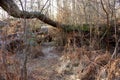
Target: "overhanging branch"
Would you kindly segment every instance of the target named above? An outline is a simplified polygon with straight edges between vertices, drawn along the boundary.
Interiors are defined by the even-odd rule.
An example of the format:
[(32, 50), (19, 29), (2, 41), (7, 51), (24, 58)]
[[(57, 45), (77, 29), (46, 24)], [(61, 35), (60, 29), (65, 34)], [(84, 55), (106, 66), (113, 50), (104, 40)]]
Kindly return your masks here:
[(17, 18), (24, 18), (29, 19), (36, 18), (47, 24), (48, 24), (54, 27), (64, 27), (65, 25), (58, 23), (60, 22), (54, 21), (52, 20), (40, 12), (33, 12), (23, 11), (19, 9), (19, 8), (13, 0), (0, 0), (0, 6), (10, 15)]

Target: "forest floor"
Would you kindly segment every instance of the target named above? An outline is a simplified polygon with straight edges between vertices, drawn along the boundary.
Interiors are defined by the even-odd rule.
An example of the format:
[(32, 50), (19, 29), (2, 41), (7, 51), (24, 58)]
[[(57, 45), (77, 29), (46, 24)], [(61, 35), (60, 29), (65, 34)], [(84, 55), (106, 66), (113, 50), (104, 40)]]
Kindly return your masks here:
[[(65, 49), (56, 47), (52, 45), (50, 44), (52, 43), (45, 43), (39, 48), (42, 50), (43, 56), (40, 56), (36, 58), (29, 58), (27, 62), (27, 70), (28, 80), (120, 80), (120, 57), (118, 57), (115, 59), (111, 59), (111, 55), (107, 52), (100, 50), (95, 50), (91, 51), (86, 49), (85, 47), (77, 48), (73, 51), (71, 47), (67, 53), (65, 50)], [(11, 73), (15, 72), (14, 73), (14, 75), (18, 76), (18, 72), (20, 75), (20, 70), (23, 64), (23, 60), (24, 60), (23, 56), (25, 56), (22, 54), (13, 55), (9, 56), (8, 65), (8, 71)], [(13, 60), (13, 58), (17, 61), (11, 61), (9, 60), (11, 59)], [(13, 79), (12, 77), (12, 80), (19, 80), (17, 79)], [(33, 55), (36, 52), (32, 52)]]
[[(54, 46), (50, 44), (52, 43), (45, 43), (41, 46), (36, 48), (41, 49), (40, 53), (45, 55), (40, 56), (36, 58), (36, 57), (34, 58), (28, 57), (27, 64), (27, 68), (28, 80), (65, 80), (59, 77), (60, 75), (57, 73), (56, 68), (59, 62), (59, 58), (61, 57), (61, 52), (63, 52), (59, 50)], [(9, 74), (10, 72), (10, 75), (12, 78), (12, 80), (17, 80), (16, 77), (18, 78), (19, 77), (21, 73), (21, 69), (24, 61), (24, 56), (26, 56), (22, 53), (23, 54), (17, 53), (19, 54), (14, 54), (10, 55), (8, 54), (6, 58), (7, 58), (7, 70)], [(2, 73), (5, 71), (1, 71), (5, 68), (1, 67), (0, 71), (1, 69), (0, 75), (2, 76), (6, 75)], [(31, 53), (33, 54), (37, 52), (38, 51), (34, 51), (34, 52)], [(1, 66), (2, 64), (2, 57), (1, 59)], [(11, 76), (12, 73), (14, 75), (14, 79), (13, 76)], [(0, 79), (1, 80), (1, 77)]]
[[(27, 67), (28, 65), (28, 72), (30, 76), (31, 76), (32, 75), (35, 79), (36, 80), (61, 80), (57, 78), (57, 72), (55, 71), (55, 67), (58, 62), (59, 62), (60, 54), (59, 53), (61, 52), (56, 51), (55, 47), (47, 44), (47, 45), (42, 46), (42, 52), (45, 54), (43, 55), (45, 56), (34, 59), (29, 60)], [(32, 80), (34, 79), (32, 79), (31, 78), (31, 77), (29, 78)]]
[[(112, 54), (107, 51), (103, 50), (98, 50), (92, 49), (88, 46), (82, 46), (80, 47), (74, 46), (69, 45), (69, 43), (61, 47), (57, 46), (56, 47), (54, 42), (45, 42), (38, 46), (30, 47), (30, 48), (27, 53), (29, 53), (30, 54), (28, 58), (26, 68), (27, 66), (27, 76), (28, 80), (120, 80), (120, 53), (117, 53), (112, 59)], [(5, 50), (0, 50), (0, 80), (20, 80), (21, 74), (22, 76), (21, 71), (22, 71), (25, 57), (25, 53), (20, 51), (24, 51), (24, 48), (26, 47), (22, 47), (22, 50), (18, 50), (17, 53), (12, 53), (12, 55), (9, 51)], [(21, 41), (20, 43), (13, 45), (10, 47), (16, 47), (16, 45), (21, 44), (22, 46)], [(7, 66), (3, 65), (3, 63), (6, 58), (6, 65)], [(6, 76), (10, 78), (9, 79), (5, 79)], [(9, 38), (7, 42), (11, 41)], [(62, 37), (56, 37), (59, 39)], [(15, 40), (17, 39), (13, 40), (13, 41), (17, 41)], [(13, 49), (15, 50), (17, 48)], [(114, 51), (114, 50), (115, 49), (111, 50)], [(2, 56), (3, 54), (4, 56), (4, 57)], [(50, 31), (53, 32), (55, 31)]]
[[(28, 80), (120, 80), (120, 58), (119, 56), (114, 59), (111, 58), (111, 54), (108, 53), (110, 52), (106, 52), (102, 50), (88, 50), (84, 47), (77, 48), (76, 47), (74, 51), (73, 48), (68, 48), (68, 49), (67, 53), (66, 50), (62, 47), (56, 47), (52, 45), (50, 44), (52, 43), (45, 43), (37, 49), (41, 49), (41, 51), (44, 55), (38, 57), (32, 58), (28, 58), (27, 65), (27, 70)], [(6, 56), (7, 60), (7, 72), (8, 72), (11, 79), (8, 80), (19, 80), (18, 78), (20, 77), (22, 65), (23, 65), (24, 58), (24, 54), (20, 54), (20, 53), (18, 54), (14, 54)], [(2, 73), (5, 72), (3, 67), (1, 66), (0, 67), (0, 76), (3, 76), (6, 75)], [(1, 57), (0, 65), (3, 65), (2, 64), (2, 59)], [(35, 51), (31, 53), (33, 54), (37, 52), (38, 51)], [(2, 80), (1, 77), (0, 78), (0, 80)]]

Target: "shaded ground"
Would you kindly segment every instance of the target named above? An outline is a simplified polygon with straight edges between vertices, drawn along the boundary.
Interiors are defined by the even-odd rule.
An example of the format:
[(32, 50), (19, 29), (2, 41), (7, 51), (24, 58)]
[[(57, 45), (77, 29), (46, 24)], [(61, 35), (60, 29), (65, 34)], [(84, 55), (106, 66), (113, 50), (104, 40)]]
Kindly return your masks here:
[[(43, 47), (37, 48), (42, 50), (42, 51), (38, 53), (42, 53), (41, 52), (45, 55), (43, 56), (41, 56), (37, 55), (40, 57), (34, 58), (28, 58), (27, 67), (28, 77), (29, 79), (27, 80), (61, 80), (56, 78), (57, 74), (56, 73), (55, 68), (54, 66), (58, 63), (59, 57), (60, 59), (59, 51), (56, 50), (55, 46), (52, 46), (51, 43), (46, 43), (41, 46)], [(17, 53), (19, 54), (10, 54), (12, 55), (7, 54), (6, 59), (7, 57), (7, 62), (8, 68), (7, 66), (8, 71), (10, 74), (14, 74), (17, 77), (21, 76), (18, 74), (20, 74), (20, 70), (22, 67), (24, 59), (24, 54)], [(0, 74), (6, 75), (3, 72), (1, 67), (0, 68)], [(2, 58), (1, 57), (0, 63), (0, 64), (2, 67), (1, 61), (2, 63)], [(38, 51), (34, 51), (34, 52), (31, 53), (33, 54), (37, 52)], [(2, 56), (2, 52), (0, 55), (0, 57)], [(13, 78), (11, 78), (14, 80), (17, 80)]]
[[(58, 62), (58, 60), (60, 56), (59, 55), (58, 56), (56, 52), (55, 54), (53, 50), (54, 50), (56, 49), (52, 46), (44, 46), (46, 45), (42, 46), (42, 52), (44, 53), (44, 57), (40, 57), (36, 59), (30, 60), (28, 63), (28, 71), (30, 75), (32, 74), (36, 79), (37, 80), (54, 80), (50, 78), (52, 78), (52, 77), (56, 76), (55, 68), (54, 67)], [(57, 80), (57, 79), (53, 79), (55, 80)]]
[[(57, 63), (58, 64), (60, 56), (61, 57), (60, 53), (61, 55), (61, 51), (58, 51), (55, 46), (51, 45), (53, 43), (45, 43), (43, 44), (42, 45), (41, 49), (44, 54), (44, 56), (40, 56), (36, 58), (30, 58), (28, 59), (27, 68), (28, 72), (29, 80), (62, 80), (64, 79), (59, 79), (59, 74), (57, 74), (56, 70), (55, 72), (56, 68)], [(22, 63), (20, 65), (24, 64), (23, 63), (23, 56), (25, 55), (21, 54), (16, 55), (18, 56), (14, 56)], [(35, 52), (31, 53), (34, 54), (34, 53)]]
[[(55, 46), (51, 45), (53, 43), (46, 43), (41, 45), (43, 46), (39, 48), (44, 55), (45, 56), (40, 56), (36, 58), (29, 58), (27, 64), (27, 66), (28, 80), (120, 80), (120, 58), (118, 57), (115, 59), (111, 59), (111, 54), (108, 53), (110, 52), (106, 52), (102, 50), (96, 50), (90, 51), (83, 47), (79, 48), (75, 48), (74, 52), (73, 49), (74, 48), (69, 48), (67, 53), (65, 49), (62, 53), (62, 48), (60, 49), (56, 48)], [(24, 55), (22, 54), (15, 54), (11, 55), (7, 55), (7, 63), (8, 67), (7, 68), (11, 78), (11, 79), (8, 80), (19, 80), (14, 77), (20, 77), (20, 70), (23, 63)], [(4, 76), (5, 75), (2, 70), (4, 69), (0, 67), (0, 76)], [(31, 53), (34, 54), (35, 54), (36, 51), (35, 51)], [(2, 65), (1, 62), (2, 62), (2, 58), (0, 64), (1, 65)], [(0, 80), (2, 80), (1, 78)]]

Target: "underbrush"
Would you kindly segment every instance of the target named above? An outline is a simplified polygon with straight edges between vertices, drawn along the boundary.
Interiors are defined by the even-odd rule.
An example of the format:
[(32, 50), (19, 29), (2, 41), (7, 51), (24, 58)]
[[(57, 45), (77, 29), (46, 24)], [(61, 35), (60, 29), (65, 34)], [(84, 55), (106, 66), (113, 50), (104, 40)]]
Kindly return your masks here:
[[(22, 74), (23, 76), (25, 75), (21, 73), (22, 68), (24, 60), (24, 55), (26, 54), (19, 52), (21, 53), (16, 53), (8, 52), (6, 49), (5, 51), (1, 50), (0, 51), (0, 80), (24, 80), (22, 79), (21, 78)], [(29, 55), (28, 53), (28, 60), (27, 65), (28, 63), (28, 62), (31, 63), (28, 61), (33, 60), (40, 57), (40, 56), (43, 57), (44, 55), (42, 51), (41, 52), (41, 47), (40, 46), (36, 46), (34, 47), (30, 47), (28, 51)], [(31, 66), (35, 66), (33, 65), (35, 64), (31, 65)], [(30, 76), (32, 76), (31, 74)]]
[[(93, 47), (92, 49), (87, 47), (81, 47), (85, 44), (88, 45), (90, 44), (89, 37), (89, 33), (84, 33), (84, 34), (80, 36), (78, 32), (74, 33), (75, 32), (70, 32), (66, 34), (65, 34), (60, 30), (54, 29), (54, 28), (49, 30), (49, 34), (47, 36), (43, 35), (44, 36), (45, 38), (41, 40), (41, 37), (42, 35), (36, 35), (37, 37), (36, 38), (34, 33), (34, 35), (31, 35), (30, 33), (30, 37), (26, 38), (28, 39), (29, 46), (30, 46), (26, 52), (27, 53), (29, 53), (29, 56), (27, 64), (27, 73), (28, 71), (27, 77), (28, 79), (26, 80), (120, 80), (120, 57), (112, 58), (112, 56), (109, 52), (102, 50), (92, 50), (96, 48), (98, 49), (97, 46), (98, 41), (93, 38), (92, 42), (94, 43), (95, 48)], [(18, 35), (18, 39), (14, 39), (15, 36), (10, 33), (14, 33), (11, 28), (11, 30), (7, 32), (12, 35), (8, 35), (13, 37), (9, 37), (8, 42), (9, 42), (5, 48), (7, 49), (3, 51), (0, 50), (0, 80), (24, 80), (20, 78), (23, 75), (24, 78), (24, 74), (22, 74), (21, 73), (22, 66), (24, 61), (23, 60), (25, 55), (22, 51), (26, 48), (25, 45), (25, 44), (22, 39)], [(42, 48), (47, 48), (44, 46), (51, 46), (49, 45), (55, 46), (54, 43), (58, 45), (55, 51), (52, 51), (52, 53), (55, 53), (59, 56), (53, 58), (53, 57), (53, 55), (46, 54), (49, 56), (52, 56), (52, 57), (48, 58), (47, 56), (47, 59), (43, 58), (45, 56), (41, 48), (42, 42), (48, 42), (46, 43), (47, 44), (43, 43), (44, 47)], [(88, 29), (87, 27), (83, 29), (84, 32), (88, 31)], [(52, 38), (53, 43), (51, 42), (50, 37)], [(63, 45), (68, 45), (64, 47), (64, 49), (63, 50)], [(62, 47), (62, 48), (59, 46), (60, 44)], [(40, 57), (41, 55), (42, 57), (41, 59)], [(105, 46), (104, 42), (103, 45)], [(17, 25), (20, 26), (20, 25), (21, 24)], [(48, 53), (50, 53), (49, 50)], [(31, 69), (30, 71), (28, 70)], [(38, 39), (38, 43), (37, 41)], [(49, 41), (50, 39), (50, 43)], [(37, 66), (37, 70), (36, 68)]]
[(87, 48), (82, 47), (80, 48), (75, 48), (75, 50), (72, 50), (72, 48), (68, 51), (67, 52), (65, 51), (63, 56), (62, 56), (60, 60), (60, 64), (56, 66), (58, 67), (57, 68), (56, 71), (64, 77), (64, 80), (120, 80), (120, 59), (118, 56), (116, 59), (112, 59), (111, 56), (112, 55), (108, 52), (106, 52), (102, 50), (94, 50), (96, 51), (92, 50), (92, 51), (85, 49)]
[[(39, 67), (31, 72), (30, 71), (30, 75), (28, 71), (28, 80), (120, 80), (120, 58), (118, 57), (117, 57), (113, 59), (110, 57), (112, 56), (109, 52), (102, 50), (90, 50), (85, 47), (75, 48), (74, 49), (70, 47), (68, 48), (69, 49), (65, 48), (62, 55), (59, 59), (59, 60), (56, 65), (51, 64), (52, 68), (48, 66), (49, 64), (46, 67), (50, 69), (47, 69), (43, 67)], [(3, 52), (1, 50), (0, 54), (1, 58), (0, 63), (0, 80), (21, 80), (21, 72), (20, 74), (21, 68), (21, 64), (20, 60), (15, 58), (15, 54), (10, 55), (10, 53), (8, 54), (7, 52), (5, 59), (6, 57), (6, 64), (2, 64), (3, 61), (2, 56)], [(30, 59), (29, 63), (28, 61), (29, 65), (28, 69), (36, 64), (42, 64), (40, 63), (42, 60), (42, 63), (46, 63), (44, 62), (44, 58), (38, 58), (34, 60), (34, 58), (32, 58)], [(35, 47), (35, 49), (33, 48), (31, 48), (35, 50), (31, 50), (34, 55), (33, 51), (34, 52), (39, 51), (39, 48)], [(53, 59), (49, 60), (47, 60), (54, 63), (55, 60)], [(30, 62), (30, 61), (34, 61), (32, 62)], [(39, 63), (39, 59), (40, 61)]]

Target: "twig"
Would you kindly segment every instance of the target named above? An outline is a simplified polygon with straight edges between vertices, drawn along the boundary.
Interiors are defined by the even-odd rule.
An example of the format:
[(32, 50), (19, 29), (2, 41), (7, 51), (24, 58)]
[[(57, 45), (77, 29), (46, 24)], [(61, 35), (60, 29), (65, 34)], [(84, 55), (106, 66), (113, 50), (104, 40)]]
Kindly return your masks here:
[(112, 60), (115, 55), (116, 55), (118, 46), (120, 41), (120, 38), (116, 43), (116, 45), (113, 53), (111, 58)]

